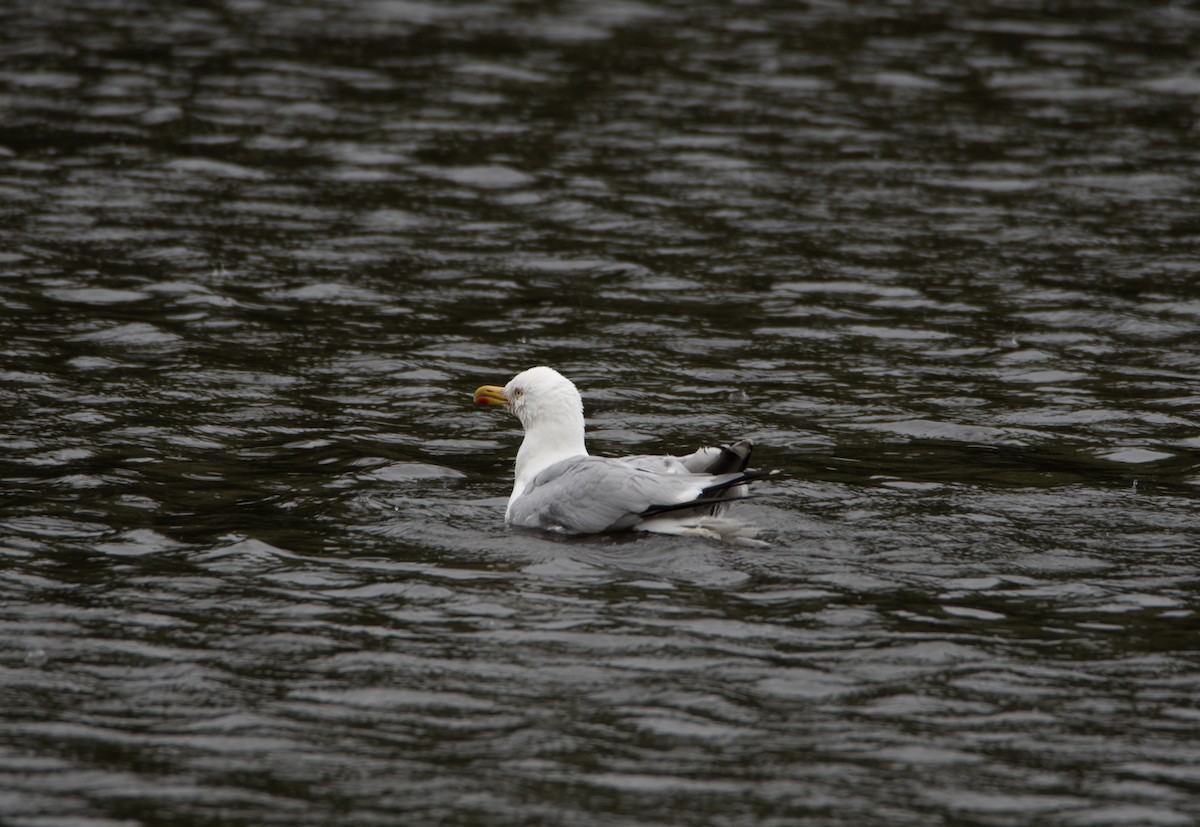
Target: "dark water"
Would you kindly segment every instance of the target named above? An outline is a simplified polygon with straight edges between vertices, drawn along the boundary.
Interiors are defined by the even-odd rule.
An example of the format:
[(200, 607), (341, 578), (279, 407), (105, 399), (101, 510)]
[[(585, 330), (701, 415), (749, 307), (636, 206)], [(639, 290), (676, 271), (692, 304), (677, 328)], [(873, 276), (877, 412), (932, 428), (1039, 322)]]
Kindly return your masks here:
[[(1200, 819), (1200, 645), (1197, 603), (1200, 478), (1200, 15), (1184, 3), (504, 3), (222, 1), (195, 4), (117, 1), (5, 3), (0, 20), (0, 821), (13, 825), (1190, 825)], [(663, 537), (562, 541), (509, 534), (501, 523), (518, 436), (513, 420), (471, 408), (470, 391), (540, 362), (559, 367), (583, 388), (595, 452), (688, 451), (698, 443), (751, 435), (759, 464), (786, 472), (741, 512), (772, 539), (766, 550)]]

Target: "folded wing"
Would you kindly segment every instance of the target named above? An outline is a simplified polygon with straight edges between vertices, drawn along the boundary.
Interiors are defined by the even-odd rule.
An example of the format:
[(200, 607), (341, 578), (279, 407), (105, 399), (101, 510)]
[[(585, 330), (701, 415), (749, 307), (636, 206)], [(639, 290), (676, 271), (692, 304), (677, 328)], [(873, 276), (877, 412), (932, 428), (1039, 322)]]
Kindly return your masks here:
[[(526, 490), (513, 501), (507, 517), (512, 525), (577, 534), (609, 532), (642, 526), (654, 530), (663, 530), (675, 523), (714, 514), (727, 502), (745, 496), (745, 483), (763, 474), (742, 469), (718, 474), (648, 470), (638, 462), (589, 456), (578, 456), (558, 462), (538, 474)], [(725, 455), (726, 447), (702, 457), (704, 467), (745, 461), (749, 455)], [(698, 453), (677, 460), (682, 463), (697, 457)]]
[(659, 455), (638, 455), (619, 458), (622, 462), (644, 470), (666, 473), (720, 474), (744, 471), (748, 466), (754, 443), (748, 438), (728, 445), (701, 448), (691, 454), (683, 456)]

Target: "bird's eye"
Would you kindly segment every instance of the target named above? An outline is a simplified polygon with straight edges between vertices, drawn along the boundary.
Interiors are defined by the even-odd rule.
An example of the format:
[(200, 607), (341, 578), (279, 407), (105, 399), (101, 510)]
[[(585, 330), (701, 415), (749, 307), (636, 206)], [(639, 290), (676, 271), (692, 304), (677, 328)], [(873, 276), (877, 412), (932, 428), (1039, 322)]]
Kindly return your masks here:
[(512, 396), (514, 399), (519, 398), (523, 395), (523, 390), (517, 389), (512, 390)]

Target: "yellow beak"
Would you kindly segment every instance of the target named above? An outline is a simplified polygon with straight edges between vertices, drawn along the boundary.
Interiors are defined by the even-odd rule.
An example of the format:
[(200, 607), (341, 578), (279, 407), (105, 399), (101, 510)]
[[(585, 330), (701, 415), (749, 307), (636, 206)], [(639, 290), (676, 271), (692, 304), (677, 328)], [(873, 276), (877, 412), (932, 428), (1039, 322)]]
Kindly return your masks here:
[(485, 385), (478, 388), (474, 393), (474, 400), (476, 404), (483, 406), (509, 407), (509, 399), (505, 396), (502, 387), (489, 385)]

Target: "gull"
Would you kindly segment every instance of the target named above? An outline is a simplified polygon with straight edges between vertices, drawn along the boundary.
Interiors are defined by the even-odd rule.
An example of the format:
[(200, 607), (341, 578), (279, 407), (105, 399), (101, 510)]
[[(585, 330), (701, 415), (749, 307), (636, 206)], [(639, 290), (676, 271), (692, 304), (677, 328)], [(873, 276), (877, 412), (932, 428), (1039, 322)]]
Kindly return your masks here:
[(631, 530), (680, 535), (692, 535), (750, 544), (758, 530), (739, 521), (719, 515), (730, 502), (748, 497), (748, 483), (768, 474), (746, 469), (753, 445), (748, 438), (727, 446), (705, 447), (685, 456), (638, 456), (614, 458), (590, 456), (585, 445), (585, 427), (581, 395), (572, 382), (551, 367), (537, 366), (519, 373), (504, 386), (484, 385), (475, 390), (474, 401), (481, 406), (502, 408), (516, 415), (525, 432), (516, 459), (514, 484), (504, 519), (511, 526), (575, 535), (606, 533)]

